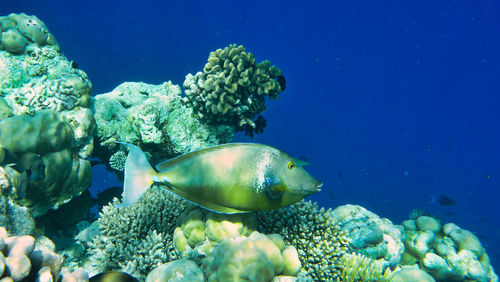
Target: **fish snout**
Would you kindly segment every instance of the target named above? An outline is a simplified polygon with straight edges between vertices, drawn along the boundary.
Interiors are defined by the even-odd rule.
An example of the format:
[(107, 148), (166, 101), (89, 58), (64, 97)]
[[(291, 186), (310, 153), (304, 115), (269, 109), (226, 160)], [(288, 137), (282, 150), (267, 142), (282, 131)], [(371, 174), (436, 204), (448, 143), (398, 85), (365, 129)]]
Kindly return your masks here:
[(323, 184), (322, 182), (318, 182), (314, 187), (315, 192), (320, 192), (321, 190), (321, 186), (322, 188)]

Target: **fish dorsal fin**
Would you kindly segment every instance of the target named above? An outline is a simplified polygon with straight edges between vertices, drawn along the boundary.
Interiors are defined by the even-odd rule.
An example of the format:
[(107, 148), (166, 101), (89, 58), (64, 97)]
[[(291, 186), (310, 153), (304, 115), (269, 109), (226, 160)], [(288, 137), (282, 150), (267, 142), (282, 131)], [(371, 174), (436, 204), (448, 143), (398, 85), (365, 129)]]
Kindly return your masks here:
[(200, 149), (180, 155), (171, 159), (158, 163), (154, 168), (158, 171), (164, 171), (168, 170), (171, 166), (177, 163), (185, 160), (194, 156), (195, 155), (221, 149), (234, 147), (243, 145), (254, 146), (262, 146), (261, 144), (251, 143), (226, 143), (228, 144), (217, 145)]

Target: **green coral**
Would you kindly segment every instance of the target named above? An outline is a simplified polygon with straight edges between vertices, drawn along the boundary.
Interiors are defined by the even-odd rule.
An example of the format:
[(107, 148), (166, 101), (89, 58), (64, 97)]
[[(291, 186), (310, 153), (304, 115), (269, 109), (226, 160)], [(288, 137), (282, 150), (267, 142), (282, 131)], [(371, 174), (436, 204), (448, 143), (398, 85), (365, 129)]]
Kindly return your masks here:
[(225, 124), (233, 126), (239, 131), (255, 132), (259, 133), (265, 124), (262, 117), (257, 124), (252, 120), (265, 110), (265, 100), (267, 96), (273, 99), (277, 99), (279, 93), (283, 91), (284, 85), (279, 82), (279, 77), (283, 81), (282, 72), (268, 61), (257, 63), (254, 55), (246, 51), (244, 47), (232, 44), (227, 47), (211, 52), (203, 72), (199, 72), (195, 75), (188, 74), (183, 85), (185, 89), (186, 101), (191, 104), (197, 117), (201, 120), (214, 124)]
[(249, 214), (237, 214), (231, 215), (214, 213), (194, 206), (189, 208), (179, 217), (178, 226), (175, 228), (173, 241), (175, 250), (180, 257), (194, 259), (198, 261), (202, 258), (208, 256), (216, 245), (226, 239), (235, 238), (241, 236), (248, 236), (256, 229), (255, 215), (251, 213)]
[(335, 279), (339, 277), (342, 267), (339, 260), (342, 255), (350, 252), (349, 247), (349, 240), (341, 230), (336, 226), (331, 209), (325, 210), (324, 208), (318, 209), (317, 204), (309, 201), (302, 201), (286, 208), (268, 211), (261, 211), (257, 212), (257, 220), (259, 223), (258, 231), (265, 234), (275, 233), (280, 234), (283, 238), (285, 243), (294, 246), (297, 250), (302, 265), (302, 269), (299, 276), (308, 276), (317, 281)]
[(339, 262), (342, 266), (341, 277), (343, 281), (387, 281), (391, 275), (390, 269), (386, 273), (385, 271), (387, 268), (383, 262), (375, 260), (360, 254), (345, 254), (340, 258)]
[[(301, 268), (300, 261), (297, 265), (298, 257), (297, 252), (283, 251), (288, 249), (279, 248), (284, 246), (284, 242), (276, 237), (272, 239), (270, 237), (255, 231), (248, 236), (241, 236), (225, 240), (218, 244), (210, 255), (203, 262), (204, 269), (209, 281), (270, 281), (275, 277), (281, 275), (296, 275)], [(290, 256), (285, 260), (283, 257)], [(289, 264), (285, 267), (285, 262)]]

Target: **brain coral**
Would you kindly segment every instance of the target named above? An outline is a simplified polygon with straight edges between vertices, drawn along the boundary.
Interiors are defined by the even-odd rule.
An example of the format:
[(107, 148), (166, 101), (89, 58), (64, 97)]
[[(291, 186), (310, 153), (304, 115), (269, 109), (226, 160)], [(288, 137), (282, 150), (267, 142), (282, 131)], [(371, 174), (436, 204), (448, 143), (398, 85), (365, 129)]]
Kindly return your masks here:
[(318, 210), (317, 204), (309, 201), (302, 201), (286, 208), (268, 211), (261, 211), (257, 212), (257, 220), (259, 223), (258, 231), (265, 234), (274, 233), (280, 234), (283, 238), (286, 244), (290, 244), (296, 248), (302, 265), (302, 270), (299, 276), (308, 276), (317, 281), (333, 279), (338, 278), (342, 269), (342, 266), (339, 260), (342, 255), (349, 252), (349, 240), (335, 224), (331, 209), (325, 210), (322, 208)]
[(265, 110), (265, 101), (266, 95), (274, 99), (278, 98), (278, 94), (284, 90), (284, 78), (281, 71), (266, 60), (260, 63), (256, 63), (256, 59), (240, 45), (232, 44), (225, 48), (211, 52), (203, 72), (199, 72), (195, 75), (188, 74), (183, 85), (185, 89), (186, 100), (193, 108), (196, 115), (200, 120), (215, 124), (224, 124), (233, 126), (238, 131), (246, 131), (251, 134), (260, 132), (265, 124), (263, 118), (258, 119), (258, 124), (252, 120)]

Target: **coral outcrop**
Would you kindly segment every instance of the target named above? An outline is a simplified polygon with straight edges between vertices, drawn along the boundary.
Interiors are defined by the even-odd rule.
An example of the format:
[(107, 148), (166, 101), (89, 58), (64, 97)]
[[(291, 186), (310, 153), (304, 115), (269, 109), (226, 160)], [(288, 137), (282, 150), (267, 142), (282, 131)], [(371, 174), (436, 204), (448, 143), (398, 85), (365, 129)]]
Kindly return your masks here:
[[(49, 208), (56, 208), (60, 205), (81, 194), (90, 185), (91, 173), (90, 162), (78, 157), (73, 150), (74, 143), (73, 130), (65, 118), (57, 112), (49, 110), (43, 110), (37, 112), (33, 117), (26, 115), (14, 116), (0, 121), (0, 146), (4, 152), (12, 153), (16, 156), (13, 162), (22, 163), (26, 158), (30, 159), (29, 164), (19, 169), (21, 173), (28, 173), (29, 177), (21, 178), (17, 186), (13, 188), (9, 194), (14, 200), (30, 208), (30, 212), (34, 216), (43, 215)], [(13, 179), (15, 173), (10, 170), (9, 179)], [(0, 159), (0, 163), (4, 163), (4, 159)]]
[(90, 162), (85, 159), (92, 154), (95, 123), (93, 114), (88, 105), (92, 86), (85, 73), (75, 68), (75, 64), (69, 61), (60, 52), (58, 44), (43, 22), (36, 17), (23, 14), (11, 14), (0, 19), (0, 95), (0, 165), (11, 165), (22, 177), (14, 177), (14, 172), (10, 171), (5, 179), (17, 179), (22, 181), (11, 182), (9, 193), (2, 193), (8, 203), (12, 199), (18, 204), (28, 206), (33, 216), (43, 215), (48, 209), (57, 207), (83, 192), (90, 184), (91, 173)]
[(232, 44), (227, 47), (210, 53), (207, 63), (204, 68), (203, 72), (199, 72), (194, 75), (188, 74), (183, 84), (186, 96), (186, 102), (191, 105), (197, 118), (210, 124), (215, 125), (223, 124), (232, 126), (237, 131), (245, 131), (250, 134), (260, 133), (265, 125), (263, 117), (254, 120), (256, 116), (265, 110), (265, 101), (266, 97), (277, 99), (279, 93), (284, 90), (284, 77), (281, 71), (267, 61), (257, 63), (253, 54), (246, 51), (244, 47)]
[(11, 14), (0, 18), (1, 38), (22, 36), (26, 43), (24, 47), (15, 47), (23, 52), (10, 52), (2, 40), (0, 55), (0, 79), (2, 83), (0, 89), (0, 103), (4, 117), (27, 114), (31, 115), (40, 110), (48, 109), (60, 112), (70, 123), (74, 131), (75, 145), (82, 157), (88, 157), (92, 152), (92, 141), (95, 125), (92, 112), (88, 108), (92, 86), (85, 72), (74, 67), (74, 63), (70, 61), (60, 52), (59, 47), (54, 37), (48, 30), (44, 23), (35, 16), (28, 16), (24, 14)]
[(92, 101), (92, 107), (95, 112), (95, 117), (97, 124), (97, 135), (101, 150), (99, 152), (101, 159), (107, 159), (117, 152), (119, 148), (115, 142), (117, 141), (131, 143), (141, 146), (145, 150), (153, 153), (156, 162), (198, 149), (231, 141), (234, 133), (230, 126), (210, 126), (203, 124), (192, 116), (192, 109), (184, 105), (181, 101), (181, 91), (179, 87), (169, 82), (158, 85), (153, 85), (142, 83), (127, 82), (122, 84), (109, 93), (97, 95)]
[(401, 226), (405, 248), (405, 252), (403, 256), (402, 264), (418, 264), (420, 268), (430, 274), (438, 281), (498, 281), (498, 278), (490, 264), (488, 256), (477, 237), (472, 232), (463, 229), (452, 223), (443, 224), (440, 219), (427, 215), (421, 215), (416, 218), (404, 221)]

